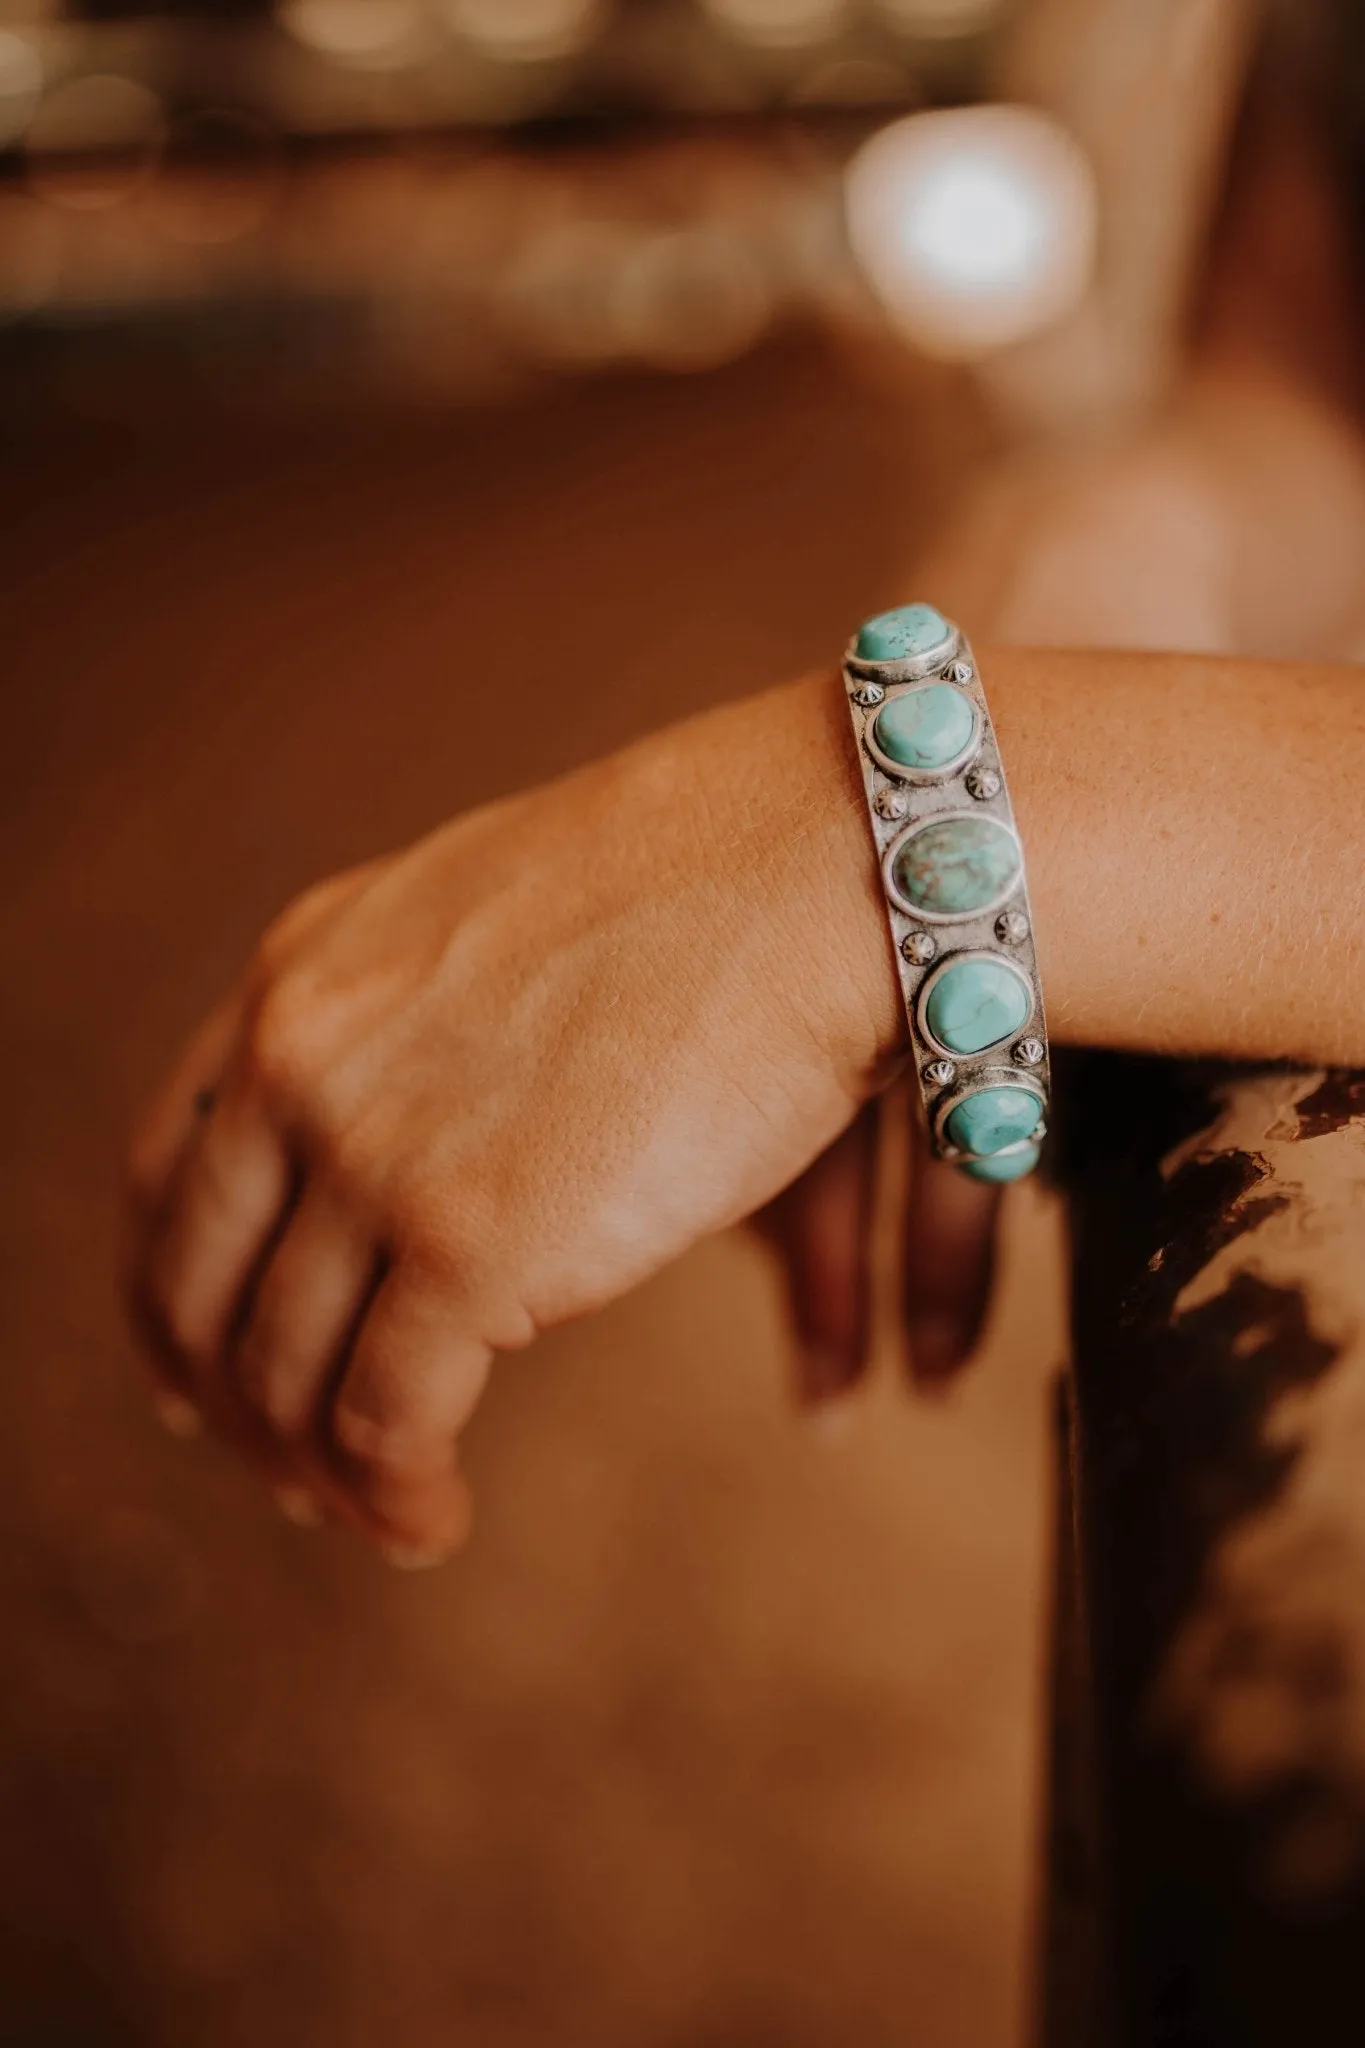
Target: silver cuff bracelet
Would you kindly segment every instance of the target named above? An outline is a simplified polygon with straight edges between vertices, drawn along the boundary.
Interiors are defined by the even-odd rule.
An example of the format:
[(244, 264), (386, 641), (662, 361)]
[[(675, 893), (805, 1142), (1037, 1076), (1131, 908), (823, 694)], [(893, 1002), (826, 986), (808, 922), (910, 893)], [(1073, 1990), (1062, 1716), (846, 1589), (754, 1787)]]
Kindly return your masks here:
[(858, 630), (845, 654), (844, 675), (910, 1032), (933, 1150), (979, 1180), (1002, 1183), (1023, 1177), (1038, 1164), (1049, 1102), (1049, 1057), (1022, 853), (993, 727), (972, 651), (960, 631), (931, 606), (916, 603), (871, 618)]

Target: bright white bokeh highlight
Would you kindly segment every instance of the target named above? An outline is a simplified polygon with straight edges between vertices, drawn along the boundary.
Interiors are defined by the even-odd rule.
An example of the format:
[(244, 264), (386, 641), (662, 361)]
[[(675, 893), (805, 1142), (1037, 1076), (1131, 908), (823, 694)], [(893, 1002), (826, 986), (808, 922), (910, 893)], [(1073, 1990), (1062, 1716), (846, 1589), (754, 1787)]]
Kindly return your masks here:
[(846, 210), (850, 242), (865, 274), (899, 331), (926, 354), (949, 360), (975, 359), (1040, 332), (1080, 305), (1093, 275), (1097, 236), (1097, 199), (1090, 165), (1071, 137), (1047, 116), (1019, 106), (983, 106), (912, 115), (878, 132), (857, 153), (846, 173)]

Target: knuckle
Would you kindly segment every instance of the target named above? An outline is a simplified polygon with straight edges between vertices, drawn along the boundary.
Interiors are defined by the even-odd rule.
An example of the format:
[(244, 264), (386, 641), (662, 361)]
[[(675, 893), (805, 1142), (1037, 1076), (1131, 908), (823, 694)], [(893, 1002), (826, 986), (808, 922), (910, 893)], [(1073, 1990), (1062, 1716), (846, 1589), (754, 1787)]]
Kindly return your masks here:
[(317, 923), (335, 895), (335, 882), (323, 881), (309, 886), (289, 902), (268, 925), (258, 945), (258, 964), (267, 974), (278, 971), (292, 959), (305, 936)]
[(337, 1447), (351, 1464), (372, 1480), (380, 1481), (404, 1478), (423, 1462), (419, 1443), (411, 1430), (395, 1417), (377, 1417), (343, 1401), (336, 1409), (333, 1420), (333, 1434)]
[(413, 1160), (390, 1178), (385, 1201), (387, 1233), (406, 1278), (419, 1287), (437, 1289), (445, 1299), (466, 1313), (498, 1291), (508, 1260), (506, 1215), (481, 1196), (472, 1176), (452, 1168), (449, 1161), (422, 1157)]
[(307, 1091), (314, 1066), (312, 1038), (305, 1001), (290, 977), (273, 980), (257, 1000), (246, 1031), (245, 1058), (249, 1079), (268, 1096), (293, 1100)]

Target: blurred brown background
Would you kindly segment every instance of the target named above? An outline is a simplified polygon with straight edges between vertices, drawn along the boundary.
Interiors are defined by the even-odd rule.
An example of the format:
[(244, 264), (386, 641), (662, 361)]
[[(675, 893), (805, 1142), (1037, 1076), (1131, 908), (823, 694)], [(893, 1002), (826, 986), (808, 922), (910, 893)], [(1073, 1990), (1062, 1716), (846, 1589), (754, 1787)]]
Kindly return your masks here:
[[(605, 11), (571, 47), (508, 55), (479, 9), (429, 11), (384, 0), (311, 0), (279, 14), (75, 18), (16, 6), (0, 36), (4, 552), (3, 619), (4, 1434), (0, 1435), (0, 2038), (21, 2048), (370, 2048), (379, 2040), (501, 2048), (1003, 2048), (1027, 2038), (1033, 1967), (1049, 1502), (1045, 1384), (1063, 1349), (1056, 1226), (1040, 1196), (1016, 1198), (988, 1353), (947, 1403), (912, 1401), (886, 1356), (853, 1420), (823, 1433), (794, 1417), (775, 1275), (748, 1238), (711, 1244), (641, 1294), (502, 1369), (470, 1439), (479, 1524), (469, 1556), (431, 1578), (403, 1580), (339, 1537), (295, 1532), (214, 1449), (164, 1440), (148, 1415), (116, 1297), (120, 1138), (134, 1102), (279, 905), (308, 879), (698, 706), (831, 660), (854, 618), (905, 595), (914, 560), (999, 447), (1077, 416), (1118, 418), (1160, 386), (1242, 44), (1242, 9), (1212, 6), (1173, 43), (1169, 7), (777, 4)], [(1006, 176), (1005, 235), (1079, 222), (1054, 296), (1021, 309), (989, 274), (885, 275), (845, 238), (842, 179), (866, 139), (893, 118), (994, 97), (1026, 98), (1088, 166)], [(1135, 143), (1165, 120), (1143, 237), (1124, 225)], [(949, 169), (983, 162), (972, 128), (949, 131)], [(1122, 120), (1104, 93), (1124, 49)]]
[(118, 1147), (128, 1106), (282, 898), (311, 876), (676, 713), (817, 661), (891, 584), (917, 535), (899, 478), (930, 432), (945, 476), (962, 449), (938, 408), (899, 408), (847, 383), (829, 360), (798, 353), (704, 382), (578, 395), (493, 424), (155, 444), (118, 434), (10, 454), (7, 651), (5, 1347), (0, 1979), (6, 2041), (221, 2043), (725, 2044), (1004, 2043), (1019, 2038), (1029, 1924), (1045, 1505), (1041, 1376), (1060, 1354), (1056, 1311), (1020, 1213), (996, 1340), (962, 1396), (936, 1410), (881, 1382), (846, 1438), (825, 1439), (790, 1414), (774, 1282), (754, 1244), (718, 1242), (612, 1313), (505, 1367), (471, 1439), (479, 1528), (469, 1557), (430, 1580), (403, 1581), (339, 1538), (297, 1533), (212, 1449), (162, 1441), (145, 1409), (114, 1298)]

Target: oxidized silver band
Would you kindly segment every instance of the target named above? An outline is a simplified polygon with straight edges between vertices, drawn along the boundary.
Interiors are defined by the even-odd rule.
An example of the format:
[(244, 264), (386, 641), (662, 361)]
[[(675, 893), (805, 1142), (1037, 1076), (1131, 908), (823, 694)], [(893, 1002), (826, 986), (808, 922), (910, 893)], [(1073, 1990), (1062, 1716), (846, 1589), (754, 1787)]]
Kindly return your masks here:
[(972, 651), (960, 631), (930, 606), (915, 603), (866, 621), (846, 650), (844, 675), (919, 1080), (933, 1149), (980, 1180), (1005, 1183), (1028, 1174), (1038, 1162), (1051, 1089), (1048, 1047), (1022, 853), (993, 726)]

